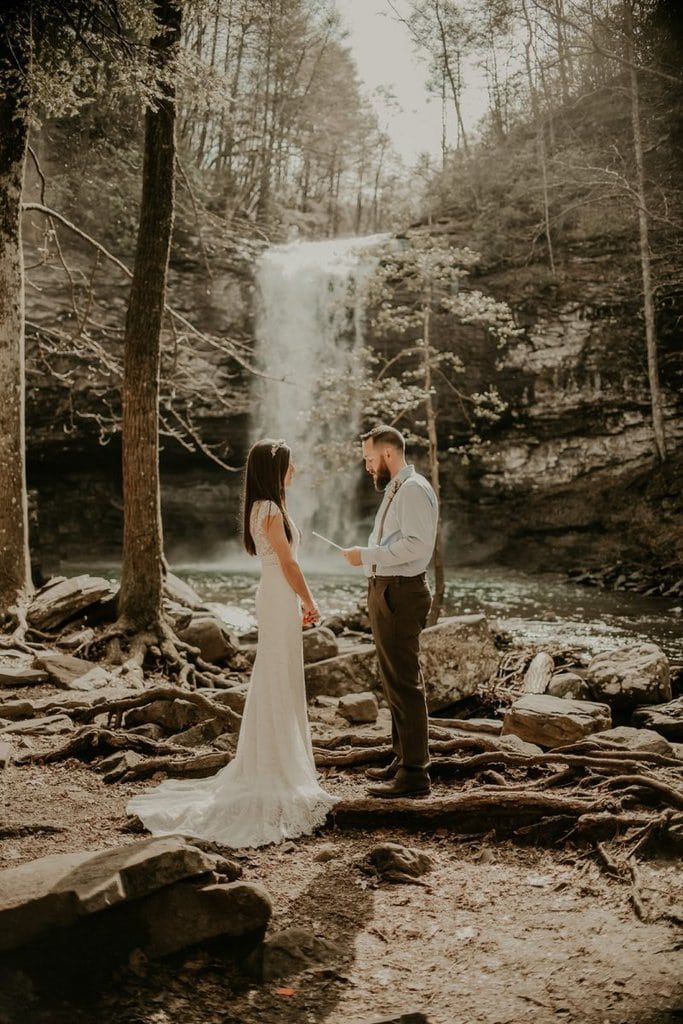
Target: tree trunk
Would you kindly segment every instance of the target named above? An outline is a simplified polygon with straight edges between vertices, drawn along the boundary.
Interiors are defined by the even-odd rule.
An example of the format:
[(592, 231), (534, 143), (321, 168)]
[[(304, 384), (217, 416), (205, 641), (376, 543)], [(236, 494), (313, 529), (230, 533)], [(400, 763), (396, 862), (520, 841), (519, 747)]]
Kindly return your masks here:
[(159, 0), (154, 9), (160, 32), (151, 44), (157, 55), (162, 95), (155, 110), (149, 108), (146, 113), (141, 210), (133, 275), (125, 329), (122, 444), (123, 460), (124, 531), (122, 575), (119, 599), (119, 616), (128, 626), (139, 630), (157, 627), (162, 617), (163, 552), (160, 498), (158, 421), (160, 358), (160, 335), (166, 295), (166, 282), (174, 212), (175, 128), (175, 91), (166, 74), (173, 59), (180, 36), (181, 11), (170, 0)]
[(21, 45), (28, 25), (21, 23), (19, 32), (12, 32), (13, 26), (24, 19), (6, 12), (4, 32), (0, 34), (0, 71), (6, 75), (20, 64), (0, 99), (0, 621), (4, 620), (13, 608), (20, 609), (32, 589), (28, 540), (28, 517), (25, 460), (24, 289), (21, 224), (21, 201), (28, 137), (26, 77), (30, 58)]
[[(440, 502), (440, 476), (438, 456), (438, 443), (435, 411), (432, 390), (431, 355), (430, 343), (432, 294), (430, 284), (424, 309), (424, 350), (423, 359), (425, 390), (426, 421), (429, 447), (428, 454), (431, 484), (436, 495), (437, 502)], [(428, 626), (434, 625), (438, 620), (445, 596), (445, 571), (443, 551), (442, 519), (439, 513), (435, 548), (433, 559), (435, 578), (435, 590), (427, 621)]]
[(659, 376), (657, 342), (649, 238), (649, 232), (640, 113), (640, 101), (638, 75), (633, 50), (633, 30), (630, 0), (624, 0), (624, 10), (630, 83), (632, 133), (636, 172), (636, 190), (638, 198), (638, 219), (640, 258), (643, 287), (643, 310), (645, 325), (649, 385), (650, 391), (655, 451), (661, 462), (666, 460), (666, 444), (662, 396)]

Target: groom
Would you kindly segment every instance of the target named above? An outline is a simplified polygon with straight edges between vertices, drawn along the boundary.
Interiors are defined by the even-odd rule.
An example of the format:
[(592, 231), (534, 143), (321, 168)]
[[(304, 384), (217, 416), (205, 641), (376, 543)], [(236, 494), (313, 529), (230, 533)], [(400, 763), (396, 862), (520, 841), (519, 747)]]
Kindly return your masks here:
[(351, 566), (363, 566), (368, 579), (368, 608), (384, 692), (391, 711), (394, 760), (385, 768), (368, 769), (367, 777), (386, 784), (369, 787), (368, 794), (384, 798), (424, 796), (430, 792), (427, 707), (423, 680), (418, 660), (420, 634), (425, 625), (431, 601), (426, 572), (435, 544), (438, 516), (438, 504), (433, 487), (405, 460), (405, 440), (398, 430), (390, 426), (381, 425), (362, 436), (364, 465), (373, 478), (376, 490), (384, 492), (367, 547), (344, 548), (343, 555)]

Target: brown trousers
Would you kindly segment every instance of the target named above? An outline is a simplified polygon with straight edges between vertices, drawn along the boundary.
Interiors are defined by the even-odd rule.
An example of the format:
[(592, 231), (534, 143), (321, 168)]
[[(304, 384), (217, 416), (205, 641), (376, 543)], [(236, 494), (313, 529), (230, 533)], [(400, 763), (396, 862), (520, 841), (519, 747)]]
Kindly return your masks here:
[(413, 577), (370, 578), (368, 588), (368, 606), (370, 622), (376, 647), (383, 690), (392, 715), (392, 746), (399, 763), (405, 767), (426, 768), (429, 764), (428, 733), (428, 716), (424, 684), (419, 662), (420, 635), (425, 625), (431, 602), (431, 592), (424, 576)]

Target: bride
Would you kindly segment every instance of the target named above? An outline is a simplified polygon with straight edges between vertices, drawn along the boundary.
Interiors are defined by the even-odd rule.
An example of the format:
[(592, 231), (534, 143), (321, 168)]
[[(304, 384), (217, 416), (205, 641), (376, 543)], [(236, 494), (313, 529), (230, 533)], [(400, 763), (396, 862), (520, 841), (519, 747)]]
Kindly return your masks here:
[(317, 780), (306, 702), (303, 659), (302, 626), (318, 622), (320, 614), (296, 558), (301, 536), (287, 511), (285, 493), (295, 473), (289, 448), (283, 440), (263, 439), (250, 448), (246, 469), (243, 510), (243, 539), (247, 552), (260, 558), (262, 571), (256, 597), (258, 643), (234, 759), (210, 778), (194, 780), (168, 780), (130, 800), (125, 810), (138, 816), (153, 835), (178, 833), (207, 839), (235, 848), (260, 846), (309, 833), (323, 823), (331, 807), (341, 799), (324, 791)]

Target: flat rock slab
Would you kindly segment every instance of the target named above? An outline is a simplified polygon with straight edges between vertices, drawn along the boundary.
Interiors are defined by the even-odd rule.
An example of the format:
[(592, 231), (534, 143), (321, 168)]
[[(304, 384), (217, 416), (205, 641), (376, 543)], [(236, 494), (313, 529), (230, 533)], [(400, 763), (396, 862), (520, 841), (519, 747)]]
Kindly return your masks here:
[[(447, 618), (422, 632), (420, 661), (424, 677), (429, 710), (434, 711), (448, 706), (474, 693), (479, 685), (488, 680), (497, 667), (499, 658), (486, 618), (482, 615), (469, 615)], [(358, 644), (350, 651), (333, 658), (306, 666), (306, 686), (309, 699), (320, 695), (337, 696), (381, 688), (375, 645)]]
[(143, 839), (115, 849), (52, 855), (0, 872), (0, 951), (15, 948), (54, 928), (70, 925), (80, 918), (128, 900), (135, 900), (180, 880), (209, 872), (213, 866), (211, 858), (179, 836)]
[(586, 678), (593, 699), (608, 702), (614, 708), (629, 709), (641, 705), (649, 705), (670, 701), (672, 696), (669, 661), (663, 651), (655, 644), (644, 643), (626, 647), (596, 655), (589, 664)]
[(31, 667), (27, 662), (23, 664), (0, 664), (0, 688), (22, 687), (34, 685), (40, 685), (46, 683), (49, 677), (45, 671)]
[(113, 678), (105, 669), (86, 660), (78, 658), (72, 655), (57, 653), (49, 653), (36, 658), (33, 663), (34, 668), (45, 671), (53, 684), (63, 689), (86, 691), (111, 686)]
[(55, 629), (68, 620), (83, 613), (89, 608), (103, 600), (111, 598), (116, 593), (110, 582), (102, 578), (82, 575), (70, 578), (58, 577), (50, 581), (36, 593), (28, 609), (27, 618), (30, 624), (41, 630)]
[(546, 748), (552, 748), (576, 742), (587, 735), (609, 729), (612, 723), (609, 705), (554, 697), (547, 694), (525, 695), (515, 701), (506, 712), (501, 735), (514, 734), (527, 742)]
[(664, 736), (671, 741), (683, 744), (683, 695), (664, 704), (639, 708), (633, 714), (631, 719), (634, 726), (653, 730)]

